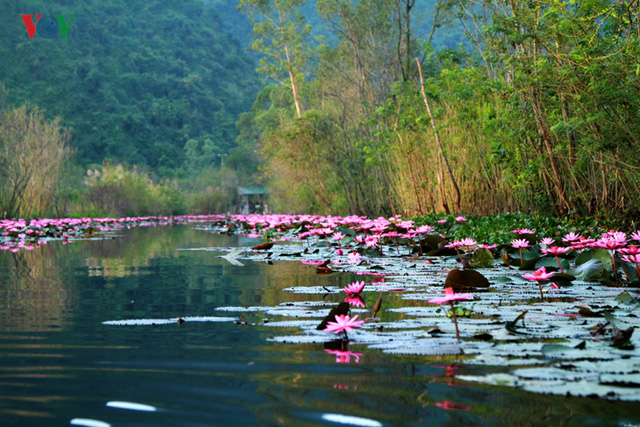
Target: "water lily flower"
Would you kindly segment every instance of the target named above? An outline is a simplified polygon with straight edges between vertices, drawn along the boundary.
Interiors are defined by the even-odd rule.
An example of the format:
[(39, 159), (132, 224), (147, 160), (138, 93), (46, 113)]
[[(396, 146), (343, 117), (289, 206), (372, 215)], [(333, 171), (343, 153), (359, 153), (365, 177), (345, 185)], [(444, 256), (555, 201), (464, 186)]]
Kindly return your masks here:
[(540, 245), (549, 246), (554, 244), (555, 242), (555, 240), (553, 238), (549, 237), (544, 237), (539, 243)]
[(524, 239), (516, 239), (512, 240), (511, 245), (514, 248), (519, 249), (520, 261), (520, 265), (524, 264), (523, 263), (523, 255), (522, 250), (523, 248), (527, 248), (530, 246), (528, 240)]
[[(640, 280), (640, 253), (630, 253), (622, 256), (622, 260), (635, 263), (637, 275)], [(635, 249), (635, 246), (632, 246), (629, 248), (634, 247)], [(623, 250), (619, 250), (620, 253)]]
[(536, 270), (535, 270), (533, 274), (527, 274), (520, 276), (528, 280), (535, 281), (537, 282), (539, 286), (541, 299), (543, 299), (542, 287), (541, 282), (547, 280), (555, 274), (555, 272), (546, 272), (546, 268), (544, 266)]
[(398, 228), (402, 228), (407, 230), (415, 228), (414, 227), (414, 221), (412, 220), (407, 220), (399, 223), (397, 225)]
[(475, 239), (469, 238), (465, 238), (459, 241), (460, 245), (460, 247), (465, 248), (468, 250), (469, 250), (476, 247), (478, 244)]
[(615, 232), (611, 231), (611, 232), (603, 234), (601, 239), (598, 240), (593, 244), (597, 247), (609, 250), (611, 255), (612, 261), (613, 274), (616, 281), (618, 281), (616, 270), (617, 270), (615, 260), (615, 251), (624, 247), (627, 243), (626, 238), (626, 234), (623, 232)]
[(359, 264), (361, 261), (361, 255), (357, 252), (352, 252), (347, 255), (348, 261), (350, 264), (355, 265)]
[(575, 241), (571, 242), (571, 248), (577, 251), (583, 249), (587, 247), (591, 247), (595, 245), (595, 239), (587, 238), (581, 236), (577, 241)]
[(370, 235), (365, 238), (365, 245), (368, 247), (378, 247), (378, 240), (379, 240), (378, 236)]
[(512, 233), (517, 234), (535, 234), (535, 231), (527, 228), (523, 228), (519, 229), (516, 229), (511, 231)]
[(487, 244), (483, 244), (479, 246), (479, 248), (488, 249), (486, 250), (491, 250), (497, 248), (497, 244), (490, 244), (492, 245)]
[(567, 243), (571, 243), (578, 240), (582, 237), (579, 233), (571, 232), (566, 234), (565, 235), (562, 240), (562, 241)]
[(528, 280), (537, 281), (543, 281), (547, 280), (555, 274), (555, 272), (547, 272), (545, 267), (543, 266), (536, 270), (535, 270), (533, 274), (526, 274), (522, 275), (522, 277)]
[(552, 246), (552, 247), (540, 250), (544, 253), (554, 255), (560, 269), (561, 273), (565, 273), (558, 258), (558, 255), (564, 254), (571, 250), (571, 248), (569, 247), (564, 247)]
[(511, 246), (514, 248), (519, 249), (524, 248), (528, 248), (530, 245), (527, 239), (514, 239), (513, 241), (512, 239)]
[(435, 227), (428, 225), (422, 225), (415, 229), (415, 233), (418, 234), (424, 234), (432, 231), (435, 230)]
[(342, 247), (340, 246), (340, 242), (345, 236), (345, 235), (339, 232), (335, 232), (332, 236), (333, 240), (337, 242), (338, 242), (339, 247)]
[(357, 281), (348, 285), (343, 288), (344, 292), (351, 295), (357, 295), (361, 293), (365, 286), (365, 282), (364, 281), (360, 281), (360, 282)]
[(608, 239), (626, 243), (626, 233), (619, 231), (611, 230), (609, 231), (604, 233), (600, 236), (604, 239)]
[(358, 315), (351, 317), (348, 315), (335, 315), (335, 322), (331, 321), (328, 322), (326, 328), (323, 330), (326, 332), (333, 332), (337, 334), (344, 331), (346, 339), (347, 337), (347, 332), (351, 331), (352, 329), (361, 327), (365, 322), (364, 320), (356, 320)]
[(474, 239), (470, 238), (466, 238), (461, 240), (456, 240), (451, 244), (444, 245), (447, 248), (454, 248), (456, 251), (461, 262), (463, 262), (458, 247), (466, 249), (468, 253), (469, 259), (471, 259), (471, 250), (476, 248), (478, 244)]
[(629, 247), (625, 248), (618, 249), (617, 251), (625, 255), (636, 255), (640, 254), (640, 249), (638, 246), (634, 245), (630, 245)]
[(640, 241), (640, 231), (635, 231), (635, 232), (631, 234), (630, 238), (633, 240)]
[(455, 293), (452, 287), (448, 287), (444, 290), (446, 295), (443, 297), (439, 297), (428, 300), (429, 303), (436, 304), (441, 304), (453, 301), (462, 300), (468, 300), (473, 298), (473, 294), (470, 293), (458, 294)]
[(461, 294), (456, 294), (453, 289), (453, 288), (449, 287), (445, 289), (445, 297), (439, 297), (428, 300), (429, 303), (438, 304), (448, 303), (451, 305), (452, 315), (453, 316), (457, 339), (460, 341), (459, 328), (458, 330), (457, 319), (454, 305), (454, 301), (463, 300), (468, 300), (473, 298), (473, 294), (469, 293)]

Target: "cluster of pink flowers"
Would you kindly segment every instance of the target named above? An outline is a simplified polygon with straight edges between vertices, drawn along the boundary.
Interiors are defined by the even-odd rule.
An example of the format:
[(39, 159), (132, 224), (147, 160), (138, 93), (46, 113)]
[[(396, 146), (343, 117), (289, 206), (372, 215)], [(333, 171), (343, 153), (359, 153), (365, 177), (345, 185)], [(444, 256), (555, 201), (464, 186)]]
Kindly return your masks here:
[(91, 218), (33, 219), (29, 221), (22, 219), (8, 219), (0, 220), (0, 250), (7, 250), (16, 252), (22, 249), (29, 250), (36, 248), (50, 240), (62, 240), (64, 244), (73, 240), (86, 237), (96, 232), (102, 232), (115, 229), (128, 228), (135, 226), (163, 226), (177, 223), (225, 220), (225, 216), (219, 215), (191, 215), (177, 217), (155, 216), (111, 218)]

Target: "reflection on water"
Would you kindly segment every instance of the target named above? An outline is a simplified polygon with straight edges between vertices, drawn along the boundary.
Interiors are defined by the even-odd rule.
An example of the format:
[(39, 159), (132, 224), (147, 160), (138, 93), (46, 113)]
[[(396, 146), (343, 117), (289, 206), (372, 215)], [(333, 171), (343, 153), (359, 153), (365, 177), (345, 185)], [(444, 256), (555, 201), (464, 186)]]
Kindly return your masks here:
[[(0, 252), (0, 425), (338, 425), (342, 422), (364, 425), (461, 424), (481, 425), (506, 424), (577, 424), (618, 425), (640, 421), (633, 404), (526, 394), (518, 390), (464, 384), (455, 379), (461, 369), (468, 373), (475, 368), (457, 366), (455, 357), (388, 356), (379, 352), (340, 341), (337, 345), (281, 344), (267, 341), (268, 336), (293, 332), (267, 326), (255, 313), (247, 312), (243, 322), (232, 321), (235, 314), (216, 312), (218, 306), (268, 306), (325, 297), (291, 293), (282, 289), (297, 286), (344, 286), (362, 277), (343, 274), (317, 275), (313, 265), (280, 262), (231, 264), (210, 251), (181, 250), (208, 247), (250, 246), (257, 241), (235, 236), (216, 236), (187, 226), (124, 229), (116, 239), (76, 242), (65, 246), (56, 241), (30, 251)], [(139, 319), (125, 326), (103, 322)], [(339, 303), (340, 294), (328, 296)]]

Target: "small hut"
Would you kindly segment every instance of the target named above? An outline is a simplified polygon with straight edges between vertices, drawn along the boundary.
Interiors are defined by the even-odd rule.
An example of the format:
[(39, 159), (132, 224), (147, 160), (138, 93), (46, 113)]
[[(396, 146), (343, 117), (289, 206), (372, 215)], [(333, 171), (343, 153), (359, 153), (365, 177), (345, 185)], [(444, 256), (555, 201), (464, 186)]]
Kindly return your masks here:
[(270, 192), (261, 186), (253, 186), (249, 187), (238, 187), (238, 194), (240, 197), (240, 213), (245, 215), (250, 214), (264, 214), (269, 213), (268, 206), (266, 202), (267, 196)]

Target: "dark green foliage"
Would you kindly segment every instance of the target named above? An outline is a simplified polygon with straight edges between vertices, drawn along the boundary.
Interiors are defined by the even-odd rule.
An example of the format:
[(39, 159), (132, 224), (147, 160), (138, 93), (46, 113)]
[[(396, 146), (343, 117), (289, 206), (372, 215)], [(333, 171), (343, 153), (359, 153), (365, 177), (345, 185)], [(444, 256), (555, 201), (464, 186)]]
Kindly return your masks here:
[[(247, 56), (236, 39), (225, 31), (215, 10), (196, 1), (166, 2), (159, 0), (137, 1), (79, 1), (7, 0), (0, 3), (3, 22), (0, 26), (0, 79), (12, 90), (13, 102), (28, 102), (39, 105), (51, 116), (59, 115), (72, 133), (78, 161), (84, 164), (99, 163), (105, 158), (150, 166), (155, 169), (167, 172), (180, 166), (188, 159), (183, 151), (187, 141), (211, 154), (229, 152), (237, 134), (235, 123), (241, 112), (248, 110), (259, 83), (254, 71), (255, 65)], [(37, 35), (30, 40), (19, 14), (74, 14), (68, 38), (43, 39)]]

